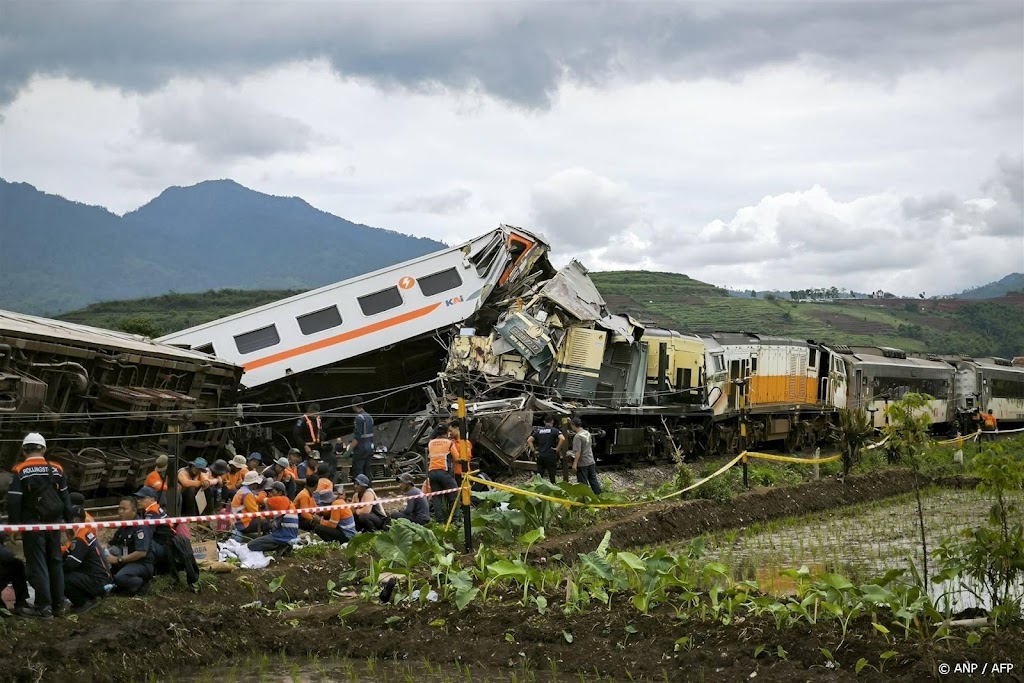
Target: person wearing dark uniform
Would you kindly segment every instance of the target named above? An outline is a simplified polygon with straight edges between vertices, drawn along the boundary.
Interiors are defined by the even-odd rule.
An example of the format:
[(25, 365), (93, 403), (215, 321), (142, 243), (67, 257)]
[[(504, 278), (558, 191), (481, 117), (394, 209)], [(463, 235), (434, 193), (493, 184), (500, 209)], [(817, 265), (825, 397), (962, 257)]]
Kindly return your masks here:
[[(7, 505), (9, 522), (13, 524), (66, 522), (71, 520), (71, 505), (68, 488), (60, 465), (46, 460), (46, 441), (39, 433), (30, 433), (23, 439), (22, 450), (25, 459), (13, 468), (13, 478), (8, 492)], [(22, 535), (27, 577), (35, 592), (33, 611), (24, 611), (23, 615), (48, 619), (63, 614), (64, 579), (61, 549), (61, 535), (59, 531), (31, 532)]]
[[(114, 583), (119, 593), (123, 593), (132, 596), (145, 592), (154, 571), (153, 526), (134, 526), (117, 529), (110, 543), (112, 550), (109, 560), (114, 576)], [(131, 498), (123, 498), (119, 504), (118, 511), (120, 519), (127, 521), (136, 518), (136, 501)]]
[(404, 496), (408, 496), (406, 507), (393, 515), (393, 519), (405, 519), (416, 524), (427, 525), (430, 521), (431, 515), (427, 500), (420, 489), (415, 487), (414, 478), (408, 473), (402, 473), (398, 478), (400, 485), (400, 493)]
[[(29, 597), (25, 566), (24, 562), (18, 558), (8, 549), (4, 546), (9, 536), (4, 532), (0, 531), (0, 592), (9, 584), (11, 585), (15, 596), (15, 602), (12, 611), (18, 614), (30, 614), (34, 609), (28, 602)], [(0, 607), (6, 608), (9, 607), (0, 600)]]
[(545, 426), (535, 428), (527, 441), (529, 449), (537, 455), (537, 472), (543, 476), (547, 476), (552, 484), (556, 483), (558, 464), (558, 452), (565, 441), (565, 436), (554, 425), (555, 419), (548, 414), (543, 421)]
[[(171, 545), (176, 534), (174, 527), (169, 522), (148, 527), (152, 530), (152, 545), (154, 560), (154, 574), (174, 573)], [(137, 501), (137, 511), (144, 519), (169, 519), (167, 514), (157, 501), (157, 492), (143, 485), (134, 495)]]
[[(97, 599), (105, 595), (105, 586), (112, 582), (112, 575), (101, 546), (94, 533), (84, 526), (70, 533), (73, 537), (70, 546), (64, 558), (65, 584), (65, 595), (72, 603), (78, 613), (83, 613), (95, 606)], [(76, 506), (73, 510), (73, 521), (82, 522), (85, 518), (84, 509)]]
[(374, 420), (362, 407), (363, 399), (357, 396), (353, 398), (352, 409), (355, 413), (353, 437), (348, 446), (352, 452), (352, 462), (351, 475), (353, 482), (362, 473), (371, 483), (373, 479), (371, 468), (374, 449)]

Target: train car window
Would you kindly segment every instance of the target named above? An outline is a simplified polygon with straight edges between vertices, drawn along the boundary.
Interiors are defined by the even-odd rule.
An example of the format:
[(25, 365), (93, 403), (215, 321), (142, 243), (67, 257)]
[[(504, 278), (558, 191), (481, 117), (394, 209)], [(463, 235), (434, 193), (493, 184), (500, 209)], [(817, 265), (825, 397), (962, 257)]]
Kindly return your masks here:
[(424, 296), (431, 296), (454, 289), (462, 285), (462, 280), (459, 274), (455, 268), (451, 268), (418, 279), (419, 288)]
[(296, 319), (300, 329), (304, 335), (310, 335), (342, 325), (342, 318), (336, 305), (297, 317)]
[(403, 302), (398, 286), (394, 286), (375, 293), (363, 296), (358, 298), (359, 305), (364, 315), (369, 316), (375, 315), (401, 306)]
[(875, 378), (874, 396), (888, 396), (890, 400), (900, 400), (908, 393), (917, 393), (929, 395), (936, 399), (943, 399), (948, 398), (949, 390), (949, 382), (942, 379), (903, 378)]
[(991, 394), (992, 398), (1003, 398), (1024, 399), (1024, 380), (1019, 380), (997, 379), (991, 379)]
[(280, 338), (275, 325), (271, 325), (262, 328), (238, 335), (234, 336), (234, 338), (238, 352), (242, 354), (246, 354), (270, 347), (280, 343)]
[(725, 369), (725, 365), (724, 358), (722, 354), (713, 354), (712, 357), (714, 365), (714, 372), (717, 373), (723, 372)]
[(682, 370), (682, 380), (680, 383), (680, 388), (690, 388), (692, 385), (692, 369), (687, 368)]
[(813, 368), (817, 366), (817, 349), (811, 348), (809, 356), (808, 367)]
[(757, 370), (757, 360), (759, 360), (755, 357), (752, 357), (750, 362), (751, 362), (750, 370), (751, 374), (756, 374)]
[(209, 343), (194, 347), (193, 350), (202, 353), (213, 355), (215, 355), (215, 351), (212, 343)]

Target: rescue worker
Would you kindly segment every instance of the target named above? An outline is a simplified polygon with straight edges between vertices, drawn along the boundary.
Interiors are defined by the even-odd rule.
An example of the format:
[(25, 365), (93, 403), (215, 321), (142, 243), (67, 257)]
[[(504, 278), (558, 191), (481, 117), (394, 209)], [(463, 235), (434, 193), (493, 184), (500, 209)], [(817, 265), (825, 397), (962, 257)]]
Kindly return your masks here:
[(297, 479), (304, 482), (309, 476), (317, 473), (321, 460), (319, 451), (315, 450), (311, 450), (305, 457), (305, 458), (296, 468)]
[(998, 422), (991, 408), (985, 414), (981, 414), (981, 430), (986, 433), (988, 440), (995, 440), (994, 434), (998, 429)]
[(379, 497), (372, 488), (369, 478), (364, 474), (359, 474), (353, 482), (355, 492), (352, 498), (351, 503), (364, 503), (359, 507), (354, 511), (356, 530), (371, 532), (383, 529), (387, 524), (387, 515), (379, 501)]
[[(254, 513), (260, 511), (260, 504), (256, 494), (253, 489), (264, 480), (259, 473), (254, 471), (249, 471), (243, 479), (242, 486), (236, 493), (232, 501), (232, 512), (236, 514), (243, 513)], [(235, 530), (241, 534), (258, 535), (263, 533), (264, 527), (260, 519), (248, 514), (235, 520), (234, 525)]]
[(462, 438), (463, 423), (459, 420), (454, 420), (450, 423), (448, 434), (453, 443), (452, 458), (453, 456), (453, 470), (456, 481), (461, 485), (463, 475), (470, 471), (470, 464), (472, 457), (472, 443), (467, 439)]
[(281, 456), (271, 465), (263, 469), (261, 474), (264, 479), (270, 478), (276, 481), (280, 481), (287, 484), (288, 480), (293, 480), (297, 476), (294, 470), (290, 470), (290, 464), (287, 458)]
[(207, 509), (212, 513), (220, 509), (222, 502), (230, 502), (231, 498), (226, 498), (224, 483), (225, 477), (229, 472), (230, 468), (226, 460), (220, 459), (216, 459), (211, 465), (208, 473), (205, 478), (210, 482), (207, 495), (208, 499), (208, 504)]
[[(69, 496), (72, 506), (79, 506), (85, 509), (85, 499), (84, 495), (78, 492), (71, 492)], [(91, 514), (88, 511), (84, 511), (84, 521), (90, 526), (84, 527), (89, 531), (95, 535), (97, 535), (97, 530), (95, 526), (95, 521)]]
[(295, 508), (287, 496), (284, 484), (280, 482), (275, 482), (267, 502), (268, 510), (280, 511), (285, 514), (270, 521), (270, 533), (250, 541), (247, 545), (248, 550), (268, 552), (279, 550), (290, 550), (294, 541), (298, 538), (299, 528), (298, 516)]
[[(105, 586), (113, 582), (113, 576), (101, 546), (95, 534), (84, 527), (80, 527), (76, 530), (68, 530), (67, 533), (72, 541), (64, 558), (65, 584), (65, 596), (73, 605), (77, 613), (85, 613), (97, 604), (97, 600), (105, 595)], [(74, 506), (72, 512), (72, 519), (76, 522), (83, 522), (85, 518), (84, 508)]]
[(591, 434), (582, 425), (581, 418), (575, 417), (570, 421), (574, 433), (572, 449), (569, 453), (573, 458), (572, 469), (576, 474), (578, 482), (588, 484), (595, 494), (601, 495), (601, 487), (597, 476), (596, 463), (592, 449), (592, 441)]
[(304, 480), (305, 486), (295, 497), (293, 503), (299, 514), (299, 521), (300, 529), (307, 531), (313, 531), (314, 527), (313, 520), (313, 513), (303, 512), (304, 509), (317, 507), (314, 496), (321, 478), (315, 474), (311, 474)]
[(207, 490), (212, 485), (210, 479), (201, 475), (208, 470), (208, 463), (204, 458), (199, 457), (178, 470), (177, 477), (181, 500), (180, 508), (182, 516), (192, 516), (201, 514), (196, 497), (198, 492)]
[(403, 473), (398, 477), (401, 495), (409, 497), (404, 509), (394, 514), (394, 519), (405, 519), (416, 524), (427, 525), (431, 519), (428, 503), (421, 490), (415, 487), (413, 477), (408, 473)]
[(168, 487), (166, 480), (166, 471), (168, 467), (169, 460), (167, 454), (162, 454), (157, 457), (153, 470), (151, 470), (144, 481), (144, 485), (154, 489), (158, 494), (158, 499), (162, 504), (165, 503), (165, 493)]
[(317, 506), (333, 506), (327, 514), (317, 514), (313, 515), (314, 531), (317, 536), (326, 541), (332, 541), (344, 544), (353, 538), (357, 531), (354, 516), (350, 507), (346, 505), (343, 497), (335, 493), (330, 480), (321, 478), (314, 496)]
[(565, 436), (554, 425), (555, 420), (553, 416), (547, 414), (543, 420), (544, 426), (535, 428), (527, 441), (529, 452), (536, 454), (537, 470), (541, 476), (547, 476), (552, 484), (556, 483), (558, 464), (558, 452), (566, 441)]
[[(22, 449), (24, 460), (13, 468), (12, 479), (7, 496), (8, 519), (11, 524), (67, 522), (71, 520), (71, 501), (61, 466), (46, 459), (46, 442), (40, 433), (30, 433), (23, 438)], [(23, 610), (23, 615), (50, 619), (63, 613), (64, 579), (61, 552), (61, 535), (59, 531), (25, 531), (22, 538), (27, 577), (35, 592), (34, 607), (32, 611)]]
[(314, 451), (319, 451), (320, 460), (329, 466), (329, 478), (334, 482), (337, 469), (337, 459), (334, 444), (331, 440), (327, 439), (323, 429), (319, 403), (309, 403), (304, 415), (297, 421), (293, 431), (295, 443), (302, 445), (302, 452), (307, 455)]
[(298, 467), (303, 461), (303, 457), (298, 449), (292, 449), (288, 452), (288, 466), (285, 470), (285, 476), (279, 479), (286, 487), (286, 491), (289, 499), (294, 498), (298, 491), (299, 481)]
[[(171, 543), (177, 533), (169, 520), (168, 523), (151, 526), (152, 534), (152, 545), (154, 560), (154, 574), (171, 573), (177, 568), (173, 566)], [(146, 485), (133, 494), (137, 501), (137, 511), (140, 517), (147, 519), (169, 519), (168, 515), (158, 502), (157, 497), (157, 492)]]
[[(454, 443), (448, 436), (448, 430), (443, 424), (434, 429), (428, 444), (428, 481), (431, 491), (437, 492), (458, 487), (453, 475), (453, 461), (452, 454), (454, 447)], [(446, 522), (451, 505), (455, 503), (457, 492), (452, 492), (443, 496), (437, 495), (430, 498), (435, 520), (439, 522)]]
[[(148, 592), (149, 583), (154, 573), (154, 554), (152, 546), (153, 526), (132, 526), (118, 528), (111, 540), (108, 561), (114, 576), (113, 581), (118, 592), (131, 596), (144, 595)], [(129, 521), (137, 518), (137, 506), (134, 498), (123, 498), (117, 507), (120, 520)]]
[(260, 472), (264, 469), (263, 458), (262, 454), (253, 451), (248, 457), (247, 462), (247, 468), (252, 471)]
[[(35, 608), (28, 603), (29, 596), (25, 565), (23, 561), (15, 556), (5, 545), (9, 537), (6, 532), (0, 531), (0, 593), (10, 583), (15, 596), (15, 602), (11, 611), (22, 616), (31, 616)], [(0, 600), (0, 607), (8, 608), (9, 607)]]
[(229, 472), (222, 477), (224, 489), (225, 499), (230, 501), (241, 487), (243, 478), (249, 470), (246, 464), (246, 458), (241, 455), (236, 455), (228, 462)]
[(374, 420), (363, 408), (363, 399), (357, 396), (352, 399), (352, 409), (355, 413), (353, 436), (348, 446), (352, 454), (352, 461), (351, 476), (353, 481), (361, 474), (371, 482), (373, 478), (371, 466), (374, 450)]

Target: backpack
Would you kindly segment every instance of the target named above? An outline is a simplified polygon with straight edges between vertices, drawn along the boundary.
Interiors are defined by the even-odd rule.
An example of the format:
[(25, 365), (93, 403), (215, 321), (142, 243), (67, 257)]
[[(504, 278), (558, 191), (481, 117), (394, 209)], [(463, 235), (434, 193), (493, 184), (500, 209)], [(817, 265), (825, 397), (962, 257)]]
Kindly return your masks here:
[(170, 553), (174, 568), (173, 573), (176, 581), (179, 579), (178, 574), (179, 568), (184, 570), (186, 575), (186, 580), (189, 587), (193, 587), (199, 582), (200, 574), (200, 570), (194, 556), (190, 541), (179, 535), (175, 535), (170, 544), (166, 546)]
[(35, 510), (40, 522), (51, 523), (63, 520), (65, 506), (53, 478), (53, 466), (47, 460), (47, 482), (36, 491)]

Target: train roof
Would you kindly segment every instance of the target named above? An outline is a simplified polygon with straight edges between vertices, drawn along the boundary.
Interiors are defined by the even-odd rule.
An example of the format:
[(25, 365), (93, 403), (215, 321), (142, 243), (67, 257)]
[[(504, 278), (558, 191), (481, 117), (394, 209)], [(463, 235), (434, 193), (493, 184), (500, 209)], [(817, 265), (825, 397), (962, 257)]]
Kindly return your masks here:
[(700, 337), (713, 339), (722, 345), (752, 345), (775, 346), (789, 346), (806, 347), (810, 344), (805, 340), (796, 339), (770, 335), (741, 332), (714, 332)]
[(253, 314), (274, 309), (302, 299), (313, 297), (322, 293), (345, 288), (353, 283), (372, 278), (386, 272), (403, 270), (412, 265), (434, 259), (441, 253), (461, 250), (492, 235), (499, 234), (520, 233), (547, 247), (548, 243), (541, 234), (505, 224), (501, 224), (495, 229), (454, 246), (432, 252), (416, 258), (401, 262), (330, 284), (322, 287), (268, 303), (261, 306), (249, 309), (180, 331), (164, 335), (161, 340), (172, 341), (186, 333), (191, 334), (197, 331), (221, 326), (225, 322), (247, 317)]
[(210, 355), (165, 344), (137, 335), (8, 311), (0, 310), (0, 338), (19, 338), (96, 347), (111, 350), (206, 364), (217, 363), (229, 368), (236, 368), (233, 364)]

